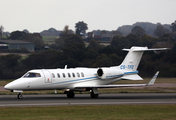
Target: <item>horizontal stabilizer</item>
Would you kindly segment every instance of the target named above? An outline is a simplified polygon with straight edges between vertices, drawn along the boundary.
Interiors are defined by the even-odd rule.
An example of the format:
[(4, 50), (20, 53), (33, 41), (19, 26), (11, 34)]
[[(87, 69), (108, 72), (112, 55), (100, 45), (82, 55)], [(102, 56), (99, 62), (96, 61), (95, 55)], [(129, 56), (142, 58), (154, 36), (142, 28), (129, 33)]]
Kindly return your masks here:
[(130, 51), (131, 50), (137, 52), (151, 51), (156, 51), (167, 50), (169, 48), (155, 48), (149, 49), (146, 47), (133, 47), (133, 49), (121, 49), (125, 51)]
[(134, 74), (130, 75), (126, 75), (120, 78), (127, 80), (143, 80), (143, 78), (142, 78), (137, 74)]

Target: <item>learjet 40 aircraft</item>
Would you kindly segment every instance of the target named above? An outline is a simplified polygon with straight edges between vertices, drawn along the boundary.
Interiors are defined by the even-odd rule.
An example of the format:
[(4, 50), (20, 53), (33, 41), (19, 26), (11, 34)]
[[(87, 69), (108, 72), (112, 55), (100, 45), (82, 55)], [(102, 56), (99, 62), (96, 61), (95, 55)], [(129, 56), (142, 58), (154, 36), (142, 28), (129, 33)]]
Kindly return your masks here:
[(64, 90), (67, 95), (68, 98), (74, 98), (75, 94), (74, 95), (74, 91), (90, 91), (90, 94), (91, 98), (98, 98), (99, 93), (98, 88), (106, 88), (127, 87), (131, 87), (144, 86), (153, 85), (159, 73), (160, 72), (157, 72), (148, 84), (126, 84), (112, 85), (110, 84), (120, 80), (143, 80), (138, 74), (138, 73), (137, 69), (142, 56), (144, 51), (152, 51), (165, 50), (168, 48), (162, 48), (148, 49), (148, 47), (131, 47), (131, 49), (123, 49), (124, 51), (128, 51), (128, 53), (122, 63), (118, 66), (109, 67), (93, 68), (73, 68), (67, 69), (67, 66), (65, 66), (65, 69), (41, 69), (31, 70), (29, 71), (20, 78), (11, 82), (7, 84), (4, 88), (8, 90), (11, 90), (11, 92), (18, 92), (18, 99), (22, 99), (22, 92), (24, 91), (39, 90)]

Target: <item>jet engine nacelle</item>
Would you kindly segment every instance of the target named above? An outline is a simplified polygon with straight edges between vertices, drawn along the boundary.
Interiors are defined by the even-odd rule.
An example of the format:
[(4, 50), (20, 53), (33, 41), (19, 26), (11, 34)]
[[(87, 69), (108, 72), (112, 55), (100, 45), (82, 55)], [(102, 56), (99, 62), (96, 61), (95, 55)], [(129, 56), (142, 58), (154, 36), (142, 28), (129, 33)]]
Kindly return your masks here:
[(97, 70), (97, 74), (100, 79), (108, 79), (122, 77), (124, 74), (125, 73), (117, 69), (111, 68), (100, 68)]

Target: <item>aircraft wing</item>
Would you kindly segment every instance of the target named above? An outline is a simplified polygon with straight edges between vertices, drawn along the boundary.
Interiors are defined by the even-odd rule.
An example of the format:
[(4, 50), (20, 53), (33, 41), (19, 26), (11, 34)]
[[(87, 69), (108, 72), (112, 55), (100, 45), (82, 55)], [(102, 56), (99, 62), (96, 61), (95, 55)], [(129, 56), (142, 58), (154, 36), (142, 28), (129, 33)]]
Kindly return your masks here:
[(85, 85), (75, 86), (75, 90), (77, 88), (110, 88), (125, 87), (139, 87), (153, 85), (159, 73), (159, 71), (156, 72), (156, 73), (150, 81), (149, 83), (145, 84), (125, 84), (111, 85)]

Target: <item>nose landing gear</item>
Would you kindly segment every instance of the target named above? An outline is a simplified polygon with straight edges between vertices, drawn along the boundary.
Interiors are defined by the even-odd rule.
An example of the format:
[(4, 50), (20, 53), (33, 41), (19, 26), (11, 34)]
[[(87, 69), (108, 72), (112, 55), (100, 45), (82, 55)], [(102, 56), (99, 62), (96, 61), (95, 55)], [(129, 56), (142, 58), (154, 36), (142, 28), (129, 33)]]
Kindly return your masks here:
[(22, 99), (23, 97), (21, 91), (17, 96), (18, 99)]

